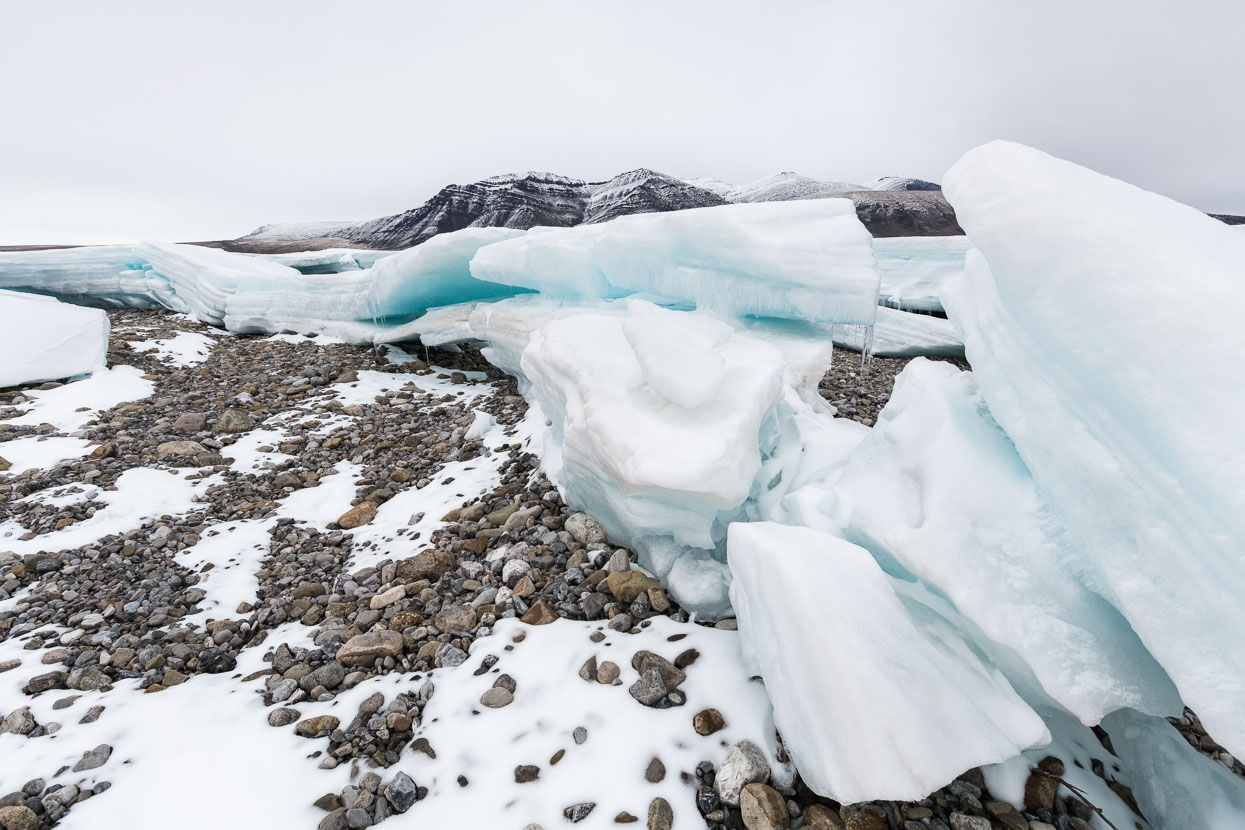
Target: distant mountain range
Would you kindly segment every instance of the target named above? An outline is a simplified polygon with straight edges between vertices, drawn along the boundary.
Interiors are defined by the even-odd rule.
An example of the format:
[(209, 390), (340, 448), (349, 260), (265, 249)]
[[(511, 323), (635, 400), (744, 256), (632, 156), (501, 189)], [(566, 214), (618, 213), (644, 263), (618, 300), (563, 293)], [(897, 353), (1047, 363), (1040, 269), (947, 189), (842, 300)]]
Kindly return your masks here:
[(874, 236), (955, 235), (963, 233), (937, 184), (912, 178), (886, 177), (864, 185), (821, 181), (787, 171), (740, 186), (711, 179), (683, 180), (643, 168), (621, 174), (603, 182), (588, 182), (549, 173), (498, 176), (470, 184), (446, 186), (424, 204), (402, 213), (362, 222), (320, 222), (265, 225), (238, 239), (204, 244), (245, 252), (278, 252), (339, 247), (360, 247), (394, 250), (420, 244), (436, 234), (472, 227), (502, 227), (525, 229), (537, 226), (565, 227), (602, 222), (628, 214), (670, 211), (735, 203), (840, 197), (853, 199), (859, 216)]
[[(707, 178), (682, 180), (643, 167), (596, 183), (548, 173), (507, 174), (464, 185), (448, 185), (421, 206), (397, 214), (362, 222), (314, 222), (265, 225), (238, 239), (198, 244), (251, 253), (277, 253), (343, 247), (397, 250), (417, 245), (438, 234), (473, 227), (502, 227), (528, 229), (537, 226), (565, 227), (603, 222), (628, 214), (670, 211), (727, 204), (844, 197), (854, 201), (859, 218), (875, 237), (960, 235), (964, 233), (938, 184), (918, 179), (889, 176), (861, 184), (817, 180), (788, 171), (740, 185)], [(1245, 217), (1214, 216), (1230, 225), (1245, 222)]]

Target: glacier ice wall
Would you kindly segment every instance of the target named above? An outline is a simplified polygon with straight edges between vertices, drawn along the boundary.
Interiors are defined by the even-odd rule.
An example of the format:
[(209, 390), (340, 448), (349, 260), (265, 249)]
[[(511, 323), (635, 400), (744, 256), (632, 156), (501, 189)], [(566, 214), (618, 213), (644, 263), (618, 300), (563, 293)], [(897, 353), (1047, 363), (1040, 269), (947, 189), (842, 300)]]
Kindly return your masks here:
[(105, 366), (110, 329), (107, 315), (102, 311), (59, 302), (53, 298), (0, 290), (0, 388), (30, 383), (63, 379), (92, 372)]
[(1245, 237), (1194, 209), (1020, 145), (997, 141), (967, 153), (945, 177), (946, 192), (979, 254), (969, 254), (964, 282), (943, 295), (993, 417), (1008, 435), (1083, 556), (1066, 558), (1083, 583), (1118, 609), (1220, 743), (1245, 756), (1245, 503), (1245, 443), (1239, 439), (1245, 387), (1232, 381), (1245, 350), (1245, 328), (1238, 317), (1245, 304)]
[(635, 293), (659, 297), (727, 315), (788, 318), (818, 322), (872, 324), (876, 314), (878, 282), (871, 237), (857, 217), (850, 199), (731, 205), (619, 217), (605, 224), (545, 230), (484, 249), (471, 263), (475, 278), (536, 290), (548, 296), (581, 300), (608, 299)]

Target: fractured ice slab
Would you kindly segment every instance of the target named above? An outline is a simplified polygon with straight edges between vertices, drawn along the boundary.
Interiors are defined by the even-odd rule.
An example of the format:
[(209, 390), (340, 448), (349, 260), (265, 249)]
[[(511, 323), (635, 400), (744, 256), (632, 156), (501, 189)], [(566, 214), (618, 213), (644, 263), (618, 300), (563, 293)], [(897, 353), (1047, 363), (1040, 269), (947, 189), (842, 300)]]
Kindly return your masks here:
[(946, 193), (979, 253), (968, 255), (965, 281), (943, 295), (993, 417), (1011, 438), (1038, 486), (1085, 557), (1067, 557), (1084, 584), (1119, 609), (1217, 741), (1245, 757), (1245, 504), (1245, 447), (1239, 423), (1245, 407), (1245, 385), (1235, 382), (1245, 345), (1239, 310), (1245, 306), (1245, 236), (1192, 208), (1014, 143), (996, 142), (969, 152), (945, 177)]
[(879, 300), (882, 305), (909, 311), (939, 311), (943, 309), (940, 293), (947, 284), (963, 275), (966, 253), (973, 247), (967, 236), (945, 237), (894, 237), (873, 239), (873, 248), (881, 283)]
[(804, 781), (815, 791), (846, 804), (873, 799), (920, 799), (970, 767), (1006, 760), (1022, 750), (1050, 740), (1041, 718), (1023, 701), (998, 669), (989, 664), (953, 624), (908, 588), (902, 597), (868, 552), (842, 539), (810, 529), (767, 523), (735, 523), (729, 528), (728, 555), (734, 578), (730, 593), (739, 621), (745, 665), (763, 678), (774, 708), (775, 722)]
[(44, 381), (59, 380), (88, 373), (104, 368), (109, 340), (109, 320), (102, 310), (90, 309), (59, 302), (54, 298), (0, 290), (0, 388)]
[(848, 457), (837, 483), (846, 537), (865, 546), (883, 561), (891, 560), (947, 596), (962, 615), (1034, 673), (1046, 692), (1090, 726), (1115, 709), (1130, 707), (1159, 715), (1178, 714), (1182, 708), (1174, 685), (1117, 609), (1078, 581), (1077, 564), (1091, 554), (1053, 532), (1034, 481), (1007, 437), (992, 419), (972, 374), (948, 364), (916, 359), (901, 372), (877, 424)]
[(731, 205), (619, 217), (605, 224), (544, 230), (481, 250), (470, 266), (476, 278), (535, 290), (552, 297), (598, 300), (640, 293), (729, 315), (790, 318), (820, 322), (872, 324), (876, 313), (878, 281), (870, 235), (859, 221), (849, 199)]
[(522, 232), (499, 228), (475, 228), (440, 235), (415, 248), (377, 260), (370, 268), (339, 273), (305, 274), (274, 259), (191, 245), (147, 241), (136, 245), (8, 253), (0, 253), (0, 286), (62, 297), (86, 303), (121, 307), (162, 308), (188, 313), (197, 320), (241, 333), (272, 333), (323, 334), (354, 343), (395, 342), (412, 336), (406, 324), (431, 307), (470, 300), (511, 296), (520, 290), (474, 279), (469, 272), (469, 261), (481, 247)]

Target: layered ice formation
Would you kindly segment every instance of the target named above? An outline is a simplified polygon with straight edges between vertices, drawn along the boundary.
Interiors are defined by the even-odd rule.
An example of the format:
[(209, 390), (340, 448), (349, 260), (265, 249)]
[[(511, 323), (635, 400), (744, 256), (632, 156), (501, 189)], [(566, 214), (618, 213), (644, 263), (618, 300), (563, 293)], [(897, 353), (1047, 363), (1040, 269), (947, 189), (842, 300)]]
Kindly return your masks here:
[(411, 337), (405, 325), (431, 307), (468, 300), (512, 296), (520, 290), (474, 279), (467, 264), (481, 247), (520, 234), (510, 229), (481, 228), (440, 235), (419, 247), (378, 259), (368, 268), (337, 273), (304, 273), (273, 258), (240, 254), (192, 245), (150, 242), (129, 246), (109, 246), (0, 254), (0, 285), (92, 304), (123, 307), (162, 308), (187, 313), (197, 320), (237, 332), (323, 334), (356, 343), (393, 342)]
[(109, 320), (103, 311), (62, 303), (53, 298), (0, 290), (0, 388), (30, 383), (63, 379), (92, 372), (104, 368), (109, 340)]
[(881, 357), (909, 357), (922, 356), (945, 357), (962, 357), (964, 353), (963, 345), (951, 322), (944, 318), (898, 310), (881, 305), (877, 310), (877, 320), (873, 327), (854, 325), (837, 325), (832, 327), (831, 337), (836, 345), (857, 352), (866, 352)]
[(731, 205), (664, 213), (627, 215), (600, 225), (542, 231), (484, 249), (471, 263), (475, 278), (536, 290), (550, 297), (597, 300), (639, 293), (731, 316), (777, 317), (828, 323), (873, 324), (876, 315), (878, 279), (869, 233), (858, 220), (852, 203), (841, 198), (806, 201)]
[(945, 286), (963, 275), (966, 253), (973, 248), (967, 236), (949, 236), (945, 237), (890, 237), (873, 239), (873, 247), (881, 282), (880, 301), (884, 306), (911, 311), (943, 311), (941, 294)]
[(1020, 145), (996, 141), (970, 152), (947, 174), (945, 188), (979, 254), (969, 255), (964, 283), (943, 295), (993, 417), (1012, 440), (1073, 546), (1063, 555), (1082, 583), (1119, 610), (1217, 740), (1239, 756), (1245, 755), (1245, 510), (1245, 443), (1240, 440), (1240, 413), (1245, 410), (1245, 386), (1234, 382), (1245, 347), (1240, 311), (1245, 303), (1245, 236), (1194, 209)]

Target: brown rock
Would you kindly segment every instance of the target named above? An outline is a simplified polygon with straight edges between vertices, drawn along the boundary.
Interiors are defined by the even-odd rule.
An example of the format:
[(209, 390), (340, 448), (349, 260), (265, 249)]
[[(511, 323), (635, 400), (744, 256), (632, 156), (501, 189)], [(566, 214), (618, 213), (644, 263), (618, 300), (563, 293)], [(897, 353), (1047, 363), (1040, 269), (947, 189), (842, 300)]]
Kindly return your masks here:
[(378, 630), (354, 636), (340, 647), (335, 658), (344, 665), (354, 665), (369, 658), (397, 657), (401, 655), (403, 646), (403, 639), (400, 633), (390, 630)]
[(423, 622), (423, 618), (421, 614), (411, 611), (399, 611), (390, 618), (388, 623), (390, 630), (398, 631), (400, 632), (419, 625)]
[(172, 455), (188, 457), (197, 455), (208, 452), (207, 448), (198, 442), (181, 440), (160, 443), (157, 447), (157, 453), (164, 455)]
[(219, 432), (241, 432), (249, 430), (254, 426), (254, 422), (248, 413), (240, 409), (233, 408), (224, 410), (218, 418), (216, 427)]
[(535, 586), (529, 575), (524, 574), (516, 584), (511, 595), (523, 598), (531, 597), (535, 592)]
[(720, 711), (714, 708), (709, 708), (701, 711), (694, 715), (693, 720), (694, 728), (698, 735), (706, 736), (710, 735), (724, 728), (726, 724)]
[(1032, 772), (1026, 782), (1024, 793), (1024, 803), (1025, 809), (1031, 812), (1040, 809), (1053, 810), (1054, 802), (1059, 785), (1057, 778), (1064, 770), (1063, 762), (1055, 756), (1047, 756), (1040, 761), (1037, 769)]
[(841, 810), (841, 817), (845, 830), (888, 830), (886, 821), (870, 809), (848, 806), (844, 806)]
[(433, 617), (433, 624), (443, 633), (455, 631), (470, 631), (476, 623), (476, 612), (471, 607), (462, 605), (452, 605), (445, 608)]
[(342, 529), (349, 530), (369, 523), (376, 517), (376, 505), (369, 501), (363, 501), (337, 519), (337, 523)]
[(534, 765), (520, 765), (515, 768), (515, 783), (528, 783), (536, 780), (539, 776), (540, 768)]
[(416, 581), (425, 579), (435, 580), (448, 571), (454, 569), (455, 563), (453, 556), (447, 551), (436, 549), (430, 549), (421, 552), (415, 556), (398, 562), (396, 569), (396, 577), (409, 581)]
[(749, 783), (743, 788), (740, 798), (740, 807), (743, 821), (747, 830), (785, 830), (789, 827), (790, 819), (784, 799), (778, 792), (768, 785), (759, 783)]
[[(406, 589), (405, 585), (398, 585), (390, 589), (372, 597), (369, 603), (370, 610), (380, 610), (401, 600), (406, 596)], [(402, 629), (394, 627), (398, 630)]]
[(804, 826), (808, 830), (844, 830), (845, 826), (843, 821), (835, 811), (821, 804), (811, 804), (803, 810)]
[(35, 830), (38, 826), (39, 818), (31, 809), (23, 805), (12, 805), (10, 806), (0, 807), (0, 826), (8, 830)]
[(528, 611), (521, 618), (521, 622), (531, 625), (544, 625), (552, 622), (559, 618), (558, 614), (548, 602), (542, 598), (532, 605)]
[(663, 762), (658, 757), (653, 757), (650, 761), (645, 772), (645, 780), (651, 783), (658, 783), (665, 779), (666, 769)]
[(996, 823), (1007, 830), (1029, 830), (1029, 823), (1014, 806), (1007, 802), (1001, 801), (988, 801), (983, 804), (984, 809), (995, 819)]
[(207, 422), (207, 416), (202, 413), (187, 412), (179, 416), (174, 422), (173, 426), (177, 429), (190, 432), (197, 432), (205, 429)]
[(622, 602), (631, 603), (642, 593), (646, 592), (650, 588), (661, 588), (659, 581), (638, 571), (617, 572), (609, 574), (606, 580), (609, 591)]
[(596, 678), (599, 683), (609, 685), (615, 682), (620, 676), (620, 670), (618, 666), (611, 661), (603, 661), (599, 666), (596, 673)]
[(637, 822), (638, 818), (626, 811), (621, 811), (614, 817), (614, 823), (621, 824), (628, 824)]
[(338, 728), (340, 722), (337, 717), (329, 715), (319, 715), (321, 716), (310, 717), (298, 722), (295, 726), (295, 733), (301, 737), (308, 738), (314, 738), (329, 734)]
[(32, 678), (23, 688), (23, 692), (29, 695), (33, 695), (64, 684), (68, 676), (67, 672), (61, 671), (53, 671)]
[[(102, 459), (114, 457), (116, 454), (116, 445), (110, 442), (106, 442), (98, 446), (90, 453), (89, 457), (93, 459)], [(2, 466), (0, 469), (4, 469)]]
[(648, 830), (671, 830), (673, 823), (673, 811), (669, 803), (664, 798), (658, 797), (651, 801), (648, 813)]

